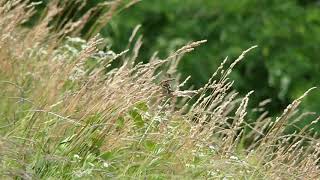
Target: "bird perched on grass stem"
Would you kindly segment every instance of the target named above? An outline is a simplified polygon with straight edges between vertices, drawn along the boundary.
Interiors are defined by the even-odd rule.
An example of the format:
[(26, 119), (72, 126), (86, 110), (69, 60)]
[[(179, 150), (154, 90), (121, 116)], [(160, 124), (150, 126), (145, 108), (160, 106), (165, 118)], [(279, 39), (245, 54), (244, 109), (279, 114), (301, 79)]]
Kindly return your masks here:
[(170, 83), (171, 82), (175, 79), (171, 78), (169, 79), (167, 79), (160, 82), (160, 86), (161, 86), (163, 90), (163, 94), (165, 94), (167, 96), (172, 96), (174, 91), (171, 86)]

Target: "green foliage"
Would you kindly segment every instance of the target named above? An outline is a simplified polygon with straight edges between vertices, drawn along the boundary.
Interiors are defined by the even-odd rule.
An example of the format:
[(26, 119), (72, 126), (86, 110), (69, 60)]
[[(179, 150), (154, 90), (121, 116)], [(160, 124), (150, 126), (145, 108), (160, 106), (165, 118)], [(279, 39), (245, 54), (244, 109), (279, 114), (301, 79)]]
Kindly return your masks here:
[[(258, 49), (251, 55), (233, 72), (232, 77), (235, 81), (235, 88), (243, 94), (254, 89), (255, 105), (260, 101), (272, 97), (273, 103), (268, 108), (272, 113), (276, 113), (308, 88), (319, 85), (320, 75), (319, 47), (320, 37), (319, 33), (320, 27), (320, 11), (316, 1), (290, 0), (230, 0), (226, 1), (212, 0), (163, 0), (159, 1), (153, 0), (144, 0), (116, 16), (102, 33), (106, 36), (113, 38), (114, 49), (119, 50), (125, 48), (132, 30), (137, 24), (142, 24), (141, 32), (144, 36), (144, 44), (142, 48), (140, 60), (145, 61), (151, 56), (154, 51), (159, 50), (159, 54), (163, 57), (181, 45), (193, 40), (208, 39), (206, 45), (197, 49), (197, 52), (189, 55), (183, 59), (180, 65), (180, 69), (184, 76), (193, 75), (189, 84), (199, 87), (205, 83), (223, 59), (228, 55), (232, 60), (244, 49), (254, 45), (259, 45)], [(320, 92), (315, 92), (304, 102), (303, 107), (309, 110), (315, 110), (319, 109)]]

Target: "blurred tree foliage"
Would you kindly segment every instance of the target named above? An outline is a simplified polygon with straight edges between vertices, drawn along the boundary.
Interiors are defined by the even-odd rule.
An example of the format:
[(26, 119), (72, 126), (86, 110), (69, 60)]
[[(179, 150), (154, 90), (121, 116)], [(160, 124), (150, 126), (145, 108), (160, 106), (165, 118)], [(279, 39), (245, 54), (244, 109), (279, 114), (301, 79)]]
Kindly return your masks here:
[[(319, 1), (295, 0), (230, 0), (226, 1), (214, 0), (144, 0), (134, 6), (120, 12), (102, 32), (105, 36), (113, 38), (113, 48), (119, 51), (125, 48), (132, 31), (137, 24), (142, 24), (142, 33), (144, 37), (144, 44), (141, 51), (141, 59), (145, 61), (151, 56), (153, 52), (159, 50), (160, 57), (164, 57), (168, 53), (192, 40), (208, 39), (208, 43), (204, 45), (183, 59), (180, 65), (180, 69), (184, 76), (193, 75), (190, 83), (198, 87), (205, 83), (223, 59), (227, 56), (231, 59), (235, 59), (243, 50), (257, 44), (260, 47), (249, 54), (233, 74), (237, 90), (244, 94), (253, 89), (255, 92), (251, 100), (255, 104), (267, 98), (272, 98), (273, 102), (269, 109), (273, 113), (277, 113), (293, 100), (299, 96), (310, 87), (319, 86), (320, 74), (320, 5)], [(316, 90), (304, 102), (304, 108), (311, 110), (320, 110), (320, 93)]]
[[(179, 69), (184, 77), (192, 75), (189, 85), (200, 87), (204, 84), (226, 56), (230, 58), (229, 63), (234, 59), (244, 50), (254, 45), (260, 46), (248, 54), (243, 62), (238, 65), (232, 76), (235, 81), (235, 86), (240, 93), (245, 94), (251, 90), (256, 90), (251, 99), (251, 103), (254, 107), (261, 101), (268, 98), (272, 98), (273, 102), (268, 106), (268, 110), (275, 115), (309, 88), (315, 86), (320, 86), (320, 61), (317, 57), (320, 57), (320, 0), (230, 0), (226, 1), (216, 0), (144, 0), (130, 7), (125, 4), (130, 4), (130, 0), (124, 0), (123, 7), (119, 8), (112, 19), (103, 29), (101, 34), (110, 39), (113, 50), (119, 52), (127, 48), (128, 40), (134, 27), (141, 23), (142, 26), (140, 32), (143, 36), (144, 43), (140, 52), (140, 61), (147, 61), (155, 51), (159, 51), (159, 56), (163, 58), (171, 52), (191, 41), (207, 39), (207, 43), (182, 59)], [(92, 7), (99, 6), (99, 3), (110, 3), (105, 0), (88, 0), (86, 6), (79, 5), (85, 1), (69, 0), (59, 0), (64, 10), (51, 23), (61, 24), (59, 16), (75, 21)], [(316, 111), (320, 110), (320, 94), (318, 90), (309, 95), (304, 101), (303, 107), (307, 110)], [(80, 32), (88, 39), (87, 31), (104, 9), (99, 9)], [(45, 0), (38, 7), (38, 13), (29, 24), (34, 24), (44, 8), (51, 0)], [(78, 6), (83, 8), (77, 11)]]

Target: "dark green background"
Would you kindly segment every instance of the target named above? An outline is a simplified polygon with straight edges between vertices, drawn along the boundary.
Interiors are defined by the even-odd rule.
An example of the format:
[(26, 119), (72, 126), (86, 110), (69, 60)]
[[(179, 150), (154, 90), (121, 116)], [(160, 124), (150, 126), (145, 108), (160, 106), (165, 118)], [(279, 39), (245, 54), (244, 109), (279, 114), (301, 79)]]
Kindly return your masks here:
[[(225, 57), (229, 56), (229, 63), (240, 55), (242, 51), (254, 45), (260, 46), (250, 52), (236, 68), (231, 77), (235, 82), (235, 88), (243, 95), (250, 91), (255, 90), (250, 100), (251, 106), (255, 106), (264, 99), (270, 98), (274, 101), (267, 107), (273, 116), (278, 115), (288, 104), (301, 95), (309, 88), (320, 85), (320, 0), (182, 0), (144, 0), (128, 8), (121, 8), (107, 25), (102, 29), (101, 34), (110, 40), (112, 50), (120, 52), (127, 48), (128, 40), (135, 25), (142, 24), (139, 34), (143, 34), (143, 45), (140, 52), (139, 60), (146, 62), (155, 51), (159, 51), (159, 57), (164, 58), (171, 52), (191, 41), (206, 39), (209, 41), (183, 58), (179, 67), (180, 71), (184, 77), (192, 75), (189, 86), (201, 87), (208, 79)], [(304, 111), (320, 111), (320, 90), (315, 90), (304, 100), (302, 106)], [(69, 13), (70, 19), (75, 20), (99, 2), (106, 2), (103, 0), (90, 0), (88, 5), (78, 12), (66, 5), (61, 16), (65, 17)], [(75, 0), (66, 1), (61, 0), (61, 4), (71, 3)], [(87, 27), (94, 21), (96, 17), (92, 17)], [(86, 27), (81, 32), (86, 36)], [(40, 8), (51, 1), (47, 0)]]
[[(242, 51), (253, 45), (259, 45), (258, 49), (253, 50), (236, 69), (232, 75), (237, 90), (244, 94), (251, 90), (256, 90), (251, 99), (252, 105), (271, 97), (274, 101), (268, 108), (273, 113), (278, 113), (289, 103), (299, 96), (310, 87), (319, 86), (320, 74), (320, 1), (276, 0), (229, 0), (225, 1), (213, 0), (145, 0), (132, 7), (123, 11), (114, 17), (111, 23), (103, 30), (102, 34), (113, 39), (113, 49), (119, 51), (125, 48), (133, 28), (138, 24), (142, 24), (141, 32), (144, 36), (144, 44), (141, 51), (141, 60), (145, 61), (151, 56), (153, 52), (159, 50), (161, 58), (190, 41), (195, 40), (208, 39), (207, 43), (184, 58), (179, 67), (184, 76), (191, 74), (192, 78), (191, 84), (199, 87), (205, 83), (223, 59), (227, 56), (231, 59), (235, 59)], [(305, 110), (318, 111), (320, 106), (320, 93), (317, 89), (304, 101), (303, 106)]]

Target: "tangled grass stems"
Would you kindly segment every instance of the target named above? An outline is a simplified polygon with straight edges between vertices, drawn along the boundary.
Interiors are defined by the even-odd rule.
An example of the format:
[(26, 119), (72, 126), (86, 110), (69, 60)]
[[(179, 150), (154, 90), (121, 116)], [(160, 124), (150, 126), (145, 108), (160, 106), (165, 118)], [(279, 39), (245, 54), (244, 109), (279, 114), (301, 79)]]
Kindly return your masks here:
[[(38, 23), (33, 28), (25, 28), (20, 25), (33, 15), (34, 9), (28, 4), (18, 0), (1, 1), (0, 15), (0, 118), (0, 164), (1, 178), (18, 178), (23, 179), (46, 178), (72, 179), (81, 178), (134, 178), (138, 179), (199, 178), (207, 179), (224, 178), (263, 179), (319, 179), (319, 169), (320, 147), (318, 135), (309, 133), (310, 125), (304, 127), (299, 131), (287, 135), (285, 129), (293, 125), (292, 121), (302, 121), (308, 114), (299, 115), (298, 107), (302, 100), (313, 88), (309, 90), (285, 109), (282, 115), (274, 121), (263, 112), (255, 123), (248, 123), (246, 119), (249, 96), (254, 96), (251, 91), (244, 97), (239, 97), (237, 92), (232, 89), (233, 83), (228, 77), (234, 67), (254, 46), (245, 51), (229, 67), (225, 68), (227, 57), (205, 86), (197, 90), (181, 90), (188, 78), (180, 83), (176, 69), (177, 65), (184, 54), (189, 52), (206, 41), (197, 41), (186, 45), (162, 60), (154, 56), (145, 64), (135, 62), (143, 39), (138, 38), (133, 50), (127, 50), (118, 54), (105, 49), (104, 39), (96, 35), (89, 34), (90, 39), (86, 41), (77, 37), (77, 33), (69, 33), (73, 23), (63, 26), (57, 22), (68, 21), (61, 19), (55, 23), (47, 23), (59, 16), (64, 9), (57, 1), (52, 1)], [(108, 16), (107, 21), (115, 9), (109, 9), (101, 18)], [(111, 69), (111, 64), (122, 57), (118, 66)], [(88, 21), (89, 17), (85, 13), (80, 24)], [(138, 27), (128, 42), (132, 43)], [(269, 101), (259, 104), (260, 110)], [(172, 75), (171, 79), (166, 79), (166, 74)], [(196, 100), (195, 104), (190, 104), (190, 99)], [(97, 30), (92, 26), (90, 33)], [(312, 124), (319, 122), (318, 117)], [(70, 6), (75, 3), (70, 1)]]

